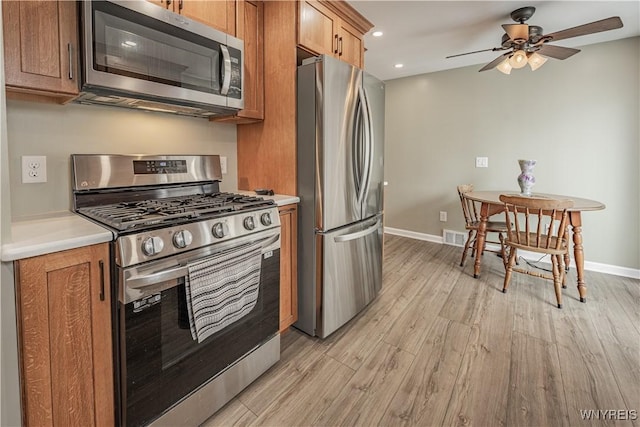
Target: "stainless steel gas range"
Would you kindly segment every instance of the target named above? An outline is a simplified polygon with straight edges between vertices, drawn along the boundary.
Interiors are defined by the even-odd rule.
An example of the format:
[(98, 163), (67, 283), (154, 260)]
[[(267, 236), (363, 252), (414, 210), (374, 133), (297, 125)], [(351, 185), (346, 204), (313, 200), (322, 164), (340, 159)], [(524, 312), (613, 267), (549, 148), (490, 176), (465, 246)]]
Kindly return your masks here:
[(280, 346), (278, 330), (279, 302), (280, 226), (277, 207), (271, 200), (219, 191), (221, 174), (219, 156), (179, 156), (71, 155), (74, 211), (112, 230), (115, 236), (111, 246), (113, 307), (118, 424), (128, 426), (151, 425), (198, 425), (279, 360)]

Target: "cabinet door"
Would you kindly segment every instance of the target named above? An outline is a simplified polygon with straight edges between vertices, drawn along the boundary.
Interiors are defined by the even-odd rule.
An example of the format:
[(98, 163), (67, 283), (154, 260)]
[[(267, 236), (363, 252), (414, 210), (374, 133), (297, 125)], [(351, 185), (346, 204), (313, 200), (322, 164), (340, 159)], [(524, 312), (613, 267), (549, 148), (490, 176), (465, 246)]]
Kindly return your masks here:
[(364, 46), (361, 34), (353, 27), (344, 21), (339, 21), (338, 42), (338, 55), (339, 59), (359, 68), (363, 67)]
[(280, 207), (281, 235), (280, 270), (280, 332), (284, 331), (292, 324), (296, 322), (298, 317), (297, 300), (297, 205), (287, 205)]
[(244, 57), (245, 61), (244, 70), (245, 74), (243, 83), (245, 107), (238, 113), (239, 117), (261, 120), (264, 118), (264, 38), (263, 30), (264, 22), (263, 1), (238, 1), (237, 37), (244, 40), (245, 46)]
[(59, 1), (39, 0), (37, 1), (3, 1), (2, 7), (4, 31), (6, 85), (9, 92), (30, 93), (53, 96), (61, 101), (67, 101), (78, 95), (79, 91), (77, 75), (78, 41), (77, 7), (75, 1)]
[(301, 46), (317, 54), (324, 54), (333, 55), (337, 54), (337, 45), (338, 39), (337, 28), (335, 24), (337, 17), (328, 9), (318, 2), (310, 1), (301, 1), (299, 4), (299, 20), (298, 43)]
[(16, 261), (18, 315), (22, 385), (23, 421), (26, 426), (101, 426), (114, 425), (114, 390), (113, 386), (111, 302), (109, 287), (109, 253), (107, 243)]
[(217, 0), (177, 0), (174, 4), (174, 9), (178, 8), (177, 12), (191, 19), (195, 20), (224, 32), (232, 35), (236, 33), (236, 0), (230, 0), (223, 1)]

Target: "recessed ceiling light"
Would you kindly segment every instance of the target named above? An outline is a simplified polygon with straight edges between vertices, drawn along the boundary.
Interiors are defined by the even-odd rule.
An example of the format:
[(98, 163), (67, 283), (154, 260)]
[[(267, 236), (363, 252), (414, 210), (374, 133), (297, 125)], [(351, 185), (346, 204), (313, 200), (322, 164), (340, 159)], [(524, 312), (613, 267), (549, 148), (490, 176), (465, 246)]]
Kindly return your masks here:
[(133, 47), (137, 46), (137, 43), (133, 41), (128, 40), (123, 42), (120, 44), (124, 47)]
[(383, 32), (381, 31), (376, 31), (372, 33), (372, 36), (377, 37), (379, 37), (383, 35)]
[(393, 66), (396, 68), (403, 68), (404, 65), (400, 63), (396, 64)]

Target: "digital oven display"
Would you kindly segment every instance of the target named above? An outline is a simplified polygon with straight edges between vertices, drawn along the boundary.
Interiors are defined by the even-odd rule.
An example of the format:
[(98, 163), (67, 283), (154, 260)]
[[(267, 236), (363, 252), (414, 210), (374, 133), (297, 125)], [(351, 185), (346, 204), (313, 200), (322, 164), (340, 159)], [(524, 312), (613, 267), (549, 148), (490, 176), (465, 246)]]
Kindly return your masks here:
[(187, 165), (185, 160), (155, 160), (137, 161), (133, 161), (135, 175), (136, 174), (166, 174), (187, 173)]

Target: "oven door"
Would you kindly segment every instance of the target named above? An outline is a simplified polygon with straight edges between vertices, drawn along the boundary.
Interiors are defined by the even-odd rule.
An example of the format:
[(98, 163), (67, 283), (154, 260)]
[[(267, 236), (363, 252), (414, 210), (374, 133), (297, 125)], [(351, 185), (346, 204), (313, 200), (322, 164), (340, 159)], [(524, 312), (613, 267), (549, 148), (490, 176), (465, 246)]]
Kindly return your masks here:
[[(248, 236), (198, 249), (191, 252), (119, 271), (119, 321), (121, 401), (121, 424), (129, 426), (147, 425), (254, 349), (278, 333), (279, 301), (279, 275), (280, 229), (274, 228)], [(189, 294), (189, 283), (194, 283), (193, 271), (189, 277), (188, 265), (211, 259), (257, 243), (261, 248), (259, 281), (257, 297), (248, 311), (231, 323), (199, 342), (191, 331), (190, 314), (187, 304), (194, 291)]]

